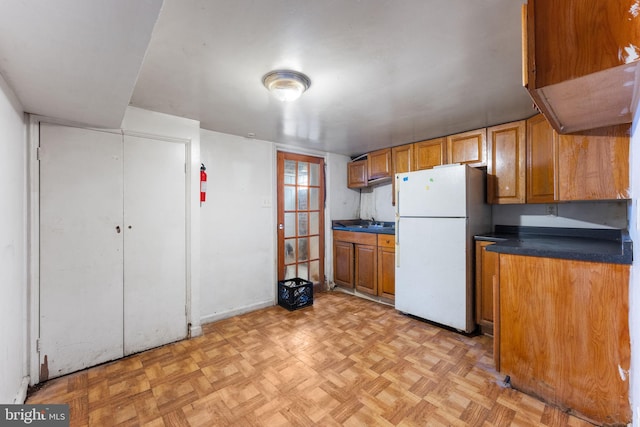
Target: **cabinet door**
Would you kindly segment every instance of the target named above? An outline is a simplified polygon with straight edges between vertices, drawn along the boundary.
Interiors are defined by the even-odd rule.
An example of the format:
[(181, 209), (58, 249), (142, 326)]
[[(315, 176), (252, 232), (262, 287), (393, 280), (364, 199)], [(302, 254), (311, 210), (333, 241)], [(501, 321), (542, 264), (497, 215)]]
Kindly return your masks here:
[(445, 164), (447, 162), (446, 143), (446, 138), (437, 138), (433, 139), (414, 143), (414, 147), (413, 170), (420, 170), (429, 169), (439, 165)]
[(476, 241), (476, 302), (475, 306), (476, 310), (476, 320), (483, 334), (493, 335), (494, 320), (493, 285), (497, 273), (498, 261), (498, 253), (490, 252), (486, 252), (486, 247), (495, 242), (481, 241)]
[(353, 289), (354, 285), (353, 265), (354, 267), (354, 252), (352, 243), (334, 240), (333, 260), (334, 268), (334, 281), (337, 285)]
[(626, 199), (630, 198), (629, 183), (629, 157), (630, 125), (619, 125), (573, 134), (559, 135), (558, 146), (558, 200), (588, 200), (611, 199)]
[(123, 278), (122, 167), (122, 135), (42, 123), (40, 127), (40, 289), (40, 382), (111, 360), (123, 357)]
[(186, 147), (184, 143), (164, 141), (125, 135), (124, 148), (124, 256), (124, 354), (131, 354), (185, 338), (187, 334), (186, 303), (186, 205), (185, 200), (186, 178), (185, 169)]
[(367, 159), (351, 162), (347, 164), (347, 177), (348, 181), (347, 186), (350, 188), (360, 188), (368, 186), (368, 174)]
[(413, 162), (414, 144), (405, 144), (405, 145), (394, 147), (392, 149), (392, 161), (393, 165), (392, 182), (392, 205), (395, 205), (396, 200), (395, 187), (395, 174), (400, 173), (409, 172), (413, 170), (412, 164)]
[(393, 174), (400, 173), (409, 172), (413, 170), (412, 168), (414, 148), (414, 144), (405, 144), (405, 145), (393, 147), (392, 150)]
[(491, 204), (512, 204), (525, 203), (526, 197), (526, 170), (526, 125), (525, 121), (510, 123), (491, 127), (487, 129), (488, 143), (487, 152), (488, 156), (487, 169), (487, 202)]
[(528, 49), (530, 69), (535, 79), (535, 87), (542, 87), (559, 83), (620, 66), (631, 61), (624, 56), (630, 53), (621, 52), (621, 46), (628, 46), (631, 41), (635, 46), (640, 38), (640, 28), (636, 20), (638, 4), (636, 0), (601, 1), (597, 0), (567, 0), (560, 2), (552, 0), (528, 0), (527, 15), (529, 17), (527, 38), (531, 40), (533, 49)]
[(364, 292), (373, 295), (377, 295), (377, 251), (375, 246), (355, 244), (355, 286), (358, 291)]
[(527, 156), (527, 190), (526, 203), (547, 203), (557, 201), (556, 181), (557, 135), (543, 115), (537, 115), (527, 120), (527, 134), (526, 138)]
[(446, 138), (447, 154), (448, 163), (453, 163), (468, 164), (469, 166), (478, 167), (486, 166), (486, 128), (475, 130), (449, 136)]
[(373, 180), (385, 178), (390, 178), (392, 169), (391, 160), (391, 148), (386, 149), (378, 150), (368, 154), (368, 179)]
[(395, 247), (378, 246), (378, 295), (388, 298), (394, 299), (395, 295)]
[(629, 370), (630, 358), (628, 298), (630, 266), (624, 265), (500, 254), (500, 371), (511, 377), (512, 384), (518, 389), (540, 397), (550, 403), (575, 410), (593, 420), (609, 425), (627, 424), (631, 418), (628, 395), (629, 387), (628, 377), (620, 374)]

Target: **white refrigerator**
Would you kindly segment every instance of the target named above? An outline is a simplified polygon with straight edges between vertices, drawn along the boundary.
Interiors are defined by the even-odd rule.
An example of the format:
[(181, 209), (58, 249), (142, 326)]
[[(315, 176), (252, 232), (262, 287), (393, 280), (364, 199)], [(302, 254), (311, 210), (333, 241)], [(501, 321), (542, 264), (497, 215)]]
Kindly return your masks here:
[(474, 310), (474, 236), (491, 230), (491, 209), (486, 203), (486, 179), (484, 171), (464, 165), (456, 164), (443, 166), (427, 170), (396, 174), (396, 241), (395, 308), (400, 311), (409, 314), (468, 333), (475, 329)]

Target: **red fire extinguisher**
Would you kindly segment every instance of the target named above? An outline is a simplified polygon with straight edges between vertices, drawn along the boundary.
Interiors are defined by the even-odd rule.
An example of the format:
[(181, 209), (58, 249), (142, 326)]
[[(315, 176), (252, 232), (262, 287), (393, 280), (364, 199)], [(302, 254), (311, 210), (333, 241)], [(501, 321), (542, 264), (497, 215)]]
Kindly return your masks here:
[(201, 162), (200, 177), (200, 203), (205, 202), (206, 198), (207, 175), (205, 165)]

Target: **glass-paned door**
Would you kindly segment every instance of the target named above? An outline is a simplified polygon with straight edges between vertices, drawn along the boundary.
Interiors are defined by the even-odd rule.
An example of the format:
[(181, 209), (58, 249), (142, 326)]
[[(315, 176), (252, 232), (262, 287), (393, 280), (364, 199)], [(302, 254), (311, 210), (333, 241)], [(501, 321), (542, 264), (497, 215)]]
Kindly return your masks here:
[(324, 162), (322, 158), (284, 152), (278, 152), (278, 280), (290, 279), (296, 277), (311, 281), (315, 284), (324, 286)]

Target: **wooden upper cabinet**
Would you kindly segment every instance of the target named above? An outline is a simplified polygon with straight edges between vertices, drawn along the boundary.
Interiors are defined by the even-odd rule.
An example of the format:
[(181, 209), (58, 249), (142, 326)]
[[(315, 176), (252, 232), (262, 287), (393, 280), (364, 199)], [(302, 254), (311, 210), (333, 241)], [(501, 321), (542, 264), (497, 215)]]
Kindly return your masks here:
[(558, 199), (563, 200), (585, 200), (626, 199), (630, 198), (629, 183), (629, 159), (630, 125), (617, 125), (576, 134), (560, 135), (558, 141)]
[(526, 203), (551, 203), (557, 200), (556, 183), (556, 161), (557, 135), (543, 115), (536, 115), (526, 121), (527, 129), (526, 152), (527, 160), (527, 182)]
[(446, 138), (443, 137), (414, 143), (413, 155), (413, 170), (420, 170), (429, 169), (439, 165), (445, 164), (447, 160), (446, 143)]
[(523, 48), (524, 82), (536, 104), (559, 133), (574, 132), (632, 122), (633, 94), (638, 91), (639, 81), (634, 77), (640, 66), (640, 19), (637, 0), (529, 0), (523, 7)]
[(412, 165), (413, 162), (414, 144), (404, 144), (406, 145), (397, 146), (392, 148), (393, 174), (400, 173), (409, 172), (413, 170)]
[(447, 158), (447, 162), (453, 164), (457, 163), (464, 164), (475, 167), (479, 167), (486, 166), (486, 128), (482, 128), (453, 135), (446, 137)]
[(413, 164), (414, 144), (404, 144), (406, 145), (397, 146), (392, 148), (392, 161), (393, 165), (392, 182), (392, 205), (395, 205), (396, 200), (395, 183), (395, 174), (413, 171)]
[(491, 204), (517, 204), (526, 202), (526, 124), (525, 120), (491, 127), (487, 129), (487, 202)]
[(392, 161), (391, 148), (387, 148), (368, 153), (368, 179), (369, 181), (385, 178), (390, 178), (392, 173)]
[(355, 161), (347, 164), (347, 186), (350, 188), (360, 188), (368, 186), (368, 163), (366, 158), (362, 160)]

